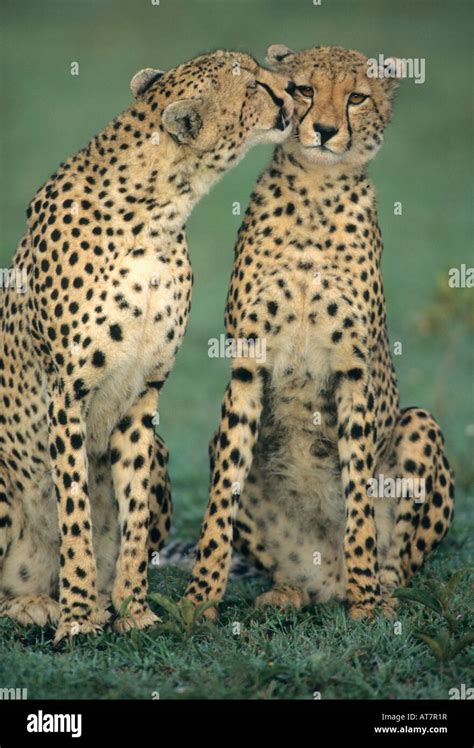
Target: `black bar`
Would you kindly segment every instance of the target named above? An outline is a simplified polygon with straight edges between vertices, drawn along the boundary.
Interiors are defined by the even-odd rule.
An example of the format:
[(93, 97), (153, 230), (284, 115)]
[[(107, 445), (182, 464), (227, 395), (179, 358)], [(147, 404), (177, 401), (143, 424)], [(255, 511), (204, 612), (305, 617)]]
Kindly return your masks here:
[[(144, 701), (31, 700), (0, 701), (0, 747), (7, 748), (27, 745), (94, 745), (98, 740), (115, 741), (120, 745), (129, 740), (133, 741), (132, 748), (143, 741), (160, 743), (164, 740), (183, 743), (188, 736), (195, 741), (227, 741), (252, 742), (251, 724), (264, 731), (266, 741), (275, 733), (282, 743), (288, 730), (299, 740), (303, 738), (302, 728), (307, 726), (310, 731), (306, 737), (313, 745), (340, 744), (341, 740), (364, 741), (363, 745), (383, 745), (386, 740), (411, 745), (430, 745), (444, 742), (457, 747), (472, 746), (472, 705), (469, 700), (435, 701), (337, 701), (333, 700), (279, 701), (154, 700)], [(48, 715), (81, 715), (81, 724), (57, 717), (56, 727), (74, 730), (79, 736), (73, 738), (71, 732), (45, 732), (52, 722)], [(226, 715), (236, 717), (241, 714), (267, 716), (264, 722), (225, 721), (227, 732), (219, 729), (220, 718)], [(32, 733), (26, 729), (28, 724), (32, 727), (42, 727), (44, 731)], [(163, 722), (155, 718), (167, 715), (172, 718)], [(289, 722), (288, 716), (297, 715), (296, 720)]]

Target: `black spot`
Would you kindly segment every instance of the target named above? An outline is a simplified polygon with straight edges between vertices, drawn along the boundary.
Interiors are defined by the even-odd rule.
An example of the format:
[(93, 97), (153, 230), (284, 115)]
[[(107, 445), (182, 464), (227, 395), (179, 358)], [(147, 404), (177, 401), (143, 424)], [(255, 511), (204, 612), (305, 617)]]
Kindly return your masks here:
[(78, 434), (73, 434), (71, 437), (71, 444), (74, 449), (79, 449), (81, 448), (83, 443), (82, 436)]
[(407, 472), (411, 473), (415, 473), (416, 471), (416, 464), (413, 460), (409, 459), (406, 459), (404, 463), (404, 468)]
[(117, 428), (121, 431), (119, 432), (124, 433), (131, 426), (132, 422), (131, 418), (127, 416), (126, 416), (117, 424)]
[(351, 430), (350, 435), (351, 433), (351, 438), (356, 439), (360, 439), (363, 433), (363, 429), (362, 428), (359, 424), (355, 423), (352, 427)]
[(267, 304), (268, 312), (274, 316), (275, 316), (278, 310), (278, 305), (277, 303), (273, 301), (269, 301)]
[(362, 369), (358, 368), (354, 368), (347, 371), (347, 378), (353, 381), (357, 381), (361, 379), (363, 375), (363, 373)]
[(144, 464), (144, 460), (143, 456), (140, 455), (136, 457), (134, 461), (133, 466), (135, 470), (138, 470), (142, 468)]
[(104, 366), (105, 364), (105, 356), (101, 351), (97, 350), (93, 353), (92, 359), (92, 363), (94, 366), (99, 368)]
[(232, 370), (232, 379), (239, 381), (245, 382), (249, 382), (253, 380), (253, 375), (251, 371), (243, 367), (239, 367)]

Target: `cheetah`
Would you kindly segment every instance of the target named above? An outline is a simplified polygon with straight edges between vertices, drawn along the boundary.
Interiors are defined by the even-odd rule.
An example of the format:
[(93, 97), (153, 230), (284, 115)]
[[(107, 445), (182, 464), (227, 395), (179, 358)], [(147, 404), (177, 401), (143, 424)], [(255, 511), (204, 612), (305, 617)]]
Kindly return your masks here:
[[(453, 517), (454, 484), (439, 426), (427, 411), (417, 407), (401, 409), (386, 325), (386, 311), (381, 272), (382, 241), (377, 221), (375, 194), (367, 176), (367, 165), (381, 147), (398, 81), (390, 74), (397, 62), (388, 60), (387, 77), (369, 77), (367, 57), (358, 52), (335, 47), (320, 47), (296, 53), (280, 44), (268, 49), (268, 62), (293, 81), (295, 105), (293, 135), (276, 147), (271, 165), (261, 174), (239, 233), (225, 314), (226, 331), (229, 339), (266, 342), (266, 358), (235, 355), (232, 361), (232, 376), (224, 397), (219, 428), (211, 444), (211, 490), (187, 597), (194, 602), (222, 599), (226, 586), (232, 545), (272, 579), (273, 588), (257, 598), (257, 604), (299, 607), (335, 599), (346, 602), (351, 617), (373, 619), (378, 611), (393, 616), (395, 587), (406, 584), (445, 535)], [(213, 606), (207, 615), (216, 617)]]
[(57, 624), (55, 640), (99, 631), (110, 615), (106, 609), (110, 597), (116, 614), (115, 629), (145, 628), (158, 620), (147, 603), (147, 552), (160, 549), (168, 533), (171, 508), (166, 445), (155, 433), (158, 399), (185, 333), (191, 302), (192, 275), (184, 226), (194, 204), (257, 143), (278, 143), (290, 133), (293, 104), (285, 77), (261, 67), (247, 54), (219, 51), (203, 55), (166, 72), (149, 68), (138, 72), (130, 84), (136, 101), (92, 139), (84, 149), (67, 160), (34, 196), (27, 211), (28, 227), (12, 261), (11, 279), (26, 275), (26, 293), (20, 295), (11, 283), (1, 296), (0, 319), (0, 613), (24, 624)]

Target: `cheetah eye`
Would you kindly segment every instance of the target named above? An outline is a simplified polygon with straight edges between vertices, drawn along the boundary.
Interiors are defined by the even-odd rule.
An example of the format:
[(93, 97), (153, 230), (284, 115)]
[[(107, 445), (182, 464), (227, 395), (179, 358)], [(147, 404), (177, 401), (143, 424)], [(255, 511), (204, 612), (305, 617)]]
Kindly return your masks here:
[(349, 104), (353, 105), (357, 105), (363, 103), (368, 97), (367, 95), (360, 93), (355, 92), (350, 94), (349, 99)]
[(257, 87), (258, 85), (256, 80), (254, 80), (247, 84), (247, 88), (250, 89), (257, 89)]
[(314, 90), (312, 86), (305, 85), (301, 85), (296, 87), (296, 89), (303, 97), (308, 98), (312, 98), (314, 94)]

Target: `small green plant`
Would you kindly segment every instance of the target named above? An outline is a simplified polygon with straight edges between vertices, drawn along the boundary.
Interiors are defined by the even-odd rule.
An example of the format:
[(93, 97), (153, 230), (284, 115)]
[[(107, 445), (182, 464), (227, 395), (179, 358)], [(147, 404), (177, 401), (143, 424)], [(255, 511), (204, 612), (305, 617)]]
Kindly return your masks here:
[(133, 595), (130, 595), (124, 599), (117, 614), (120, 619), (126, 618), (128, 610), (129, 605), (132, 599), (133, 599)]
[(151, 593), (150, 598), (168, 613), (169, 618), (165, 623), (156, 624), (160, 632), (166, 632), (174, 634), (182, 638), (188, 638), (195, 632), (198, 624), (200, 632), (209, 625), (204, 616), (205, 611), (217, 604), (217, 601), (207, 601), (195, 607), (187, 598), (176, 602), (159, 593)]
[(414, 636), (429, 647), (437, 660), (442, 663), (448, 662), (458, 655), (461, 651), (474, 642), (474, 631), (460, 636), (459, 632), (464, 619), (456, 610), (453, 600), (457, 588), (465, 575), (466, 570), (455, 572), (449, 581), (445, 583), (432, 579), (425, 579), (421, 587), (399, 588), (394, 591), (393, 596), (406, 603), (416, 603), (429, 610), (433, 611), (447, 624), (433, 633), (426, 630), (416, 632)]
[(422, 335), (430, 335), (448, 330), (452, 330), (452, 326), (457, 323), (463, 324), (469, 329), (474, 329), (474, 308), (472, 304), (472, 293), (470, 288), (450, 288), (446, 280), (447, 273), (443, 273), (438, 279), (432, 302), (427, 306), (418, 318), (418, 329)]

